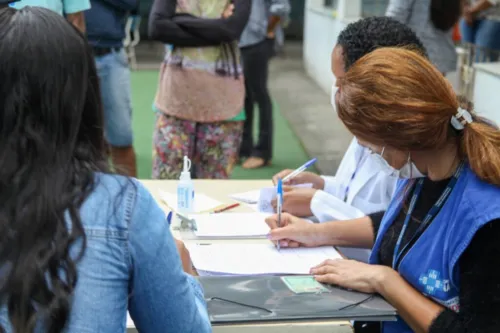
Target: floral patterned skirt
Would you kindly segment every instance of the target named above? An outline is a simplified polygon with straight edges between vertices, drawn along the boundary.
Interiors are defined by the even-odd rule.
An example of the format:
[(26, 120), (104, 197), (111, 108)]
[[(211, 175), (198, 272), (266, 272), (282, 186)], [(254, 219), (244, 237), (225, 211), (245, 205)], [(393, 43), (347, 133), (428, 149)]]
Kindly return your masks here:
[(238, 152), (242, 137), (243, 121), (231, 121), (203, 123), (180, 119), (157, 112), (156, 124), (153, 137), (153, 179), (179, 179), (183, 166), (183, 158), (186, 154), (192, 161), (192, 177), (200, 179), (228, 179), (238, 158)]

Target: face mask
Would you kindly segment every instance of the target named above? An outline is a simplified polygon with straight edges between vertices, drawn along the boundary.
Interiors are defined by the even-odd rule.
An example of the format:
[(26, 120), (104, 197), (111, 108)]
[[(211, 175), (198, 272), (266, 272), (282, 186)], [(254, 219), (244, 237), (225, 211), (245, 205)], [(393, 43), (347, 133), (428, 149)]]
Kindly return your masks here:
[(337, 114), (336, 96), (337, 93), (339, 88), (338, 87), (333, 85), (332, 87), (331, 94), (331, 104), (335, 113)]
[(389, 176), (391, 176), (397, 174), (397, 170), (390, 165), (383, 157), (385, 146), (380, 154), (376, 153), (370, 149), (366, 148), (370, 153), (370, 157), (375, 164), (377, 165), (378, 169)]
[(374, 153), (376, 152), (371, 151), (371, 157), (378, 165), (381, 170), (389, 175), (399, 174), (399, 178), (408, 179), (420, 178), (425, 177), (418, 169), (415, 164), (411, 160), (411, 156), (409, 153), (407, 163), (399, 170), (396, 169), (389, 164), (383, 156), (385, 150), (385, 146), (380, 154)]
[(405, 179), (410, 179), (421, 178), (425, 177), (418, 169), (415, 164), (411, 161), (411, 157), (409, 153), (407, 162), (399, 171), (399, 177)]

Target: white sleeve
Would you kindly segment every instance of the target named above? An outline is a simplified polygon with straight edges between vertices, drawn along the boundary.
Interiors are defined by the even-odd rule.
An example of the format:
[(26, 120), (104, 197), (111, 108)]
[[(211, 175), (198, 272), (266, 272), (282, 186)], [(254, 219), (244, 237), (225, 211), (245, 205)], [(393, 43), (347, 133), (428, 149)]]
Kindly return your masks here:
[(336, 177), (334, 176), (325, 176), (323, 175), (321, 176), (324, 180), (324, 186), (323, 191), (328, 192), (326, 193), (332, 194), (336, 192)]
[(335, 220), (346, 220), (350, 219), (359, 218), (366, 215), (358, 209), (344, 202), (340, 199), (335, 196), (328, 193), (324, 191), (318, 190), (314, 195), (311, 201), (310, 207), (313, 214), (318, 220), (320, 223), (323, 222)]

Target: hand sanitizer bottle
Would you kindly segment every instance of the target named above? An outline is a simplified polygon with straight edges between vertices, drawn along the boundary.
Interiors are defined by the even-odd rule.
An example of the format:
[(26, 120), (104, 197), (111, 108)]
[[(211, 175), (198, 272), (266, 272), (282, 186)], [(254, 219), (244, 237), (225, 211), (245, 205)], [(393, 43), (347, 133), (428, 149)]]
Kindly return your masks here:
[(184, 156), (183, 166), (183, 170), (180, 177), (178, 184), (177, 191), (177, 202), (178, 206), (177, 209), (180, 213), (184, 214), (188, 214), (193, 213), (194, 207), (194, 186), (192, 181), (190, 172), (191, 166), (191, 160), (186, 156)]

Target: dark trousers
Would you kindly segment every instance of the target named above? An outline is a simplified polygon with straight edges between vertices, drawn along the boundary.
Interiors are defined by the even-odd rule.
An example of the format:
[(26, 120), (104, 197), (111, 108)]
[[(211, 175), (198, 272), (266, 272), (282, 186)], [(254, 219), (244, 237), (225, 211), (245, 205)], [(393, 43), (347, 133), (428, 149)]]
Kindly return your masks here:
[[(241, 48), (241, 52), (245, 82), (246, 95), (245, 96), (245, 104), (246, 122), (245, 120), (242, 142), (240, 149), (240, 156), (245, 157), (251, 156), (263, 158), (265, 161), (272, 159), (273, 131), (273, 125), (272, 104), (267, 85), (269, 61), (273, 54), (274, 48), (274, 40), (267, 39), (257, 44)], [(253, 140), (253, 129), (254, 107), (255, 101), (259, 108), (259, 127), (257, 144), (254, 147)]]

